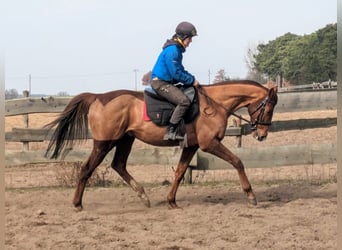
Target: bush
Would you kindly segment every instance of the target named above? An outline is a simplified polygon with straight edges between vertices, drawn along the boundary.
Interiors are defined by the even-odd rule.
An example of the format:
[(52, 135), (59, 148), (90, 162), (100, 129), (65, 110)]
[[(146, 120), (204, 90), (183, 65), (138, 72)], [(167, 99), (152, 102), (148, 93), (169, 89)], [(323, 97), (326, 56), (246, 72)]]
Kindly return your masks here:
[[(75, 162), (73, 163), (61, 163), (58, 167), (54, 168), (55, 170), (55, 174), (58, 185), (64, 187), (76, 187), (76, 186), (78, 182), (82, 164), (82, 162)], [(97, 169), (95, 169), (91, 177), (89, 178), (87, 183), (87, 187), (94, 186), (104, 186), (104, 179), (103, 181), (98, 173)]]

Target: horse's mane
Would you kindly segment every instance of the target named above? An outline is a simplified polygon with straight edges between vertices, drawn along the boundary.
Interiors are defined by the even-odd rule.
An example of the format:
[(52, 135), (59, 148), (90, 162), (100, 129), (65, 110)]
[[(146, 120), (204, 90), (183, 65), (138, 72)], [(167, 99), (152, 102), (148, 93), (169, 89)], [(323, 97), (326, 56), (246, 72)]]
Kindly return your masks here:
[(204, 85), (207, 87), (213, 87), (223, 85), (228, 85), (232, 84), (230, 85), (237, 84), (246, 84), (253, 85), (253, 86), (265, 88), (263, 85), (255, 81), (249, 80), (227, 80), (219, 82), (209, 85)]

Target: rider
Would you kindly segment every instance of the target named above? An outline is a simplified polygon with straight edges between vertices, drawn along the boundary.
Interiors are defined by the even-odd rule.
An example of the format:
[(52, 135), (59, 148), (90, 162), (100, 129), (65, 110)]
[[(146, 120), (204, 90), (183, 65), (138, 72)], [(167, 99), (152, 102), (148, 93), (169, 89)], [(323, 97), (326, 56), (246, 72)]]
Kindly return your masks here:
[(176, 28), (175, 33), (172, 37), (166, 41), (160, 54), (153, 68), (151, 77), (152, 79), (151, 86), (155, 91), (159, 95), (176, 105), (176, 107), (170, 119), (166, 134), (164, 136), (164, 140), (169, 140), (184, 139), (184, 137), (178, 136), (176, 137), (177, 128), (179, 124), (190, 105), (190, 99), (178, 88), (184, 85), (189, 86), (199, 86), (199, 83), (194, 76), (185, 70), (182, 64), (183, 53), (192, 41), (192, 37), (197, 35), (197, 31), (194, 25), (188, 22), (180, 22)]

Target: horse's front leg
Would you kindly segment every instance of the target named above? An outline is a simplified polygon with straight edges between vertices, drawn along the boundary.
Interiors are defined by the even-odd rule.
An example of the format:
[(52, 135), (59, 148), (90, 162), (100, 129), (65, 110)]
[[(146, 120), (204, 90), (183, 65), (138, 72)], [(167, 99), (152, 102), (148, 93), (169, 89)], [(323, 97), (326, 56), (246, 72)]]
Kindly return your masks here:
[(181, 155), (177, 168), (175, 172), (175, 179), (173, 183), (172, 187), (167, 197), (168, 202), (170, 208), (179, 208), (177, 204), (176, 203), (176, 195), (179, 185), (181, 181), (184, 176), (185, 172), (198, 148), (198, 146), (194, 146), (192, 147), (184, 148)]
[(221, 143), (221, 142), (215, 139), (208, 145), (208, 146), (202, 149), (204, 151), (212, 154), (230, 163), (236, 169), (237, 169), (240, 181), (242, 188), (245, 192), (247, 195), (248, 203), (253, 205), (257, 205), (257, 202), (255, 194), (254, 194), (250, 183), (245, 172), (244, 166), (241, 160)]

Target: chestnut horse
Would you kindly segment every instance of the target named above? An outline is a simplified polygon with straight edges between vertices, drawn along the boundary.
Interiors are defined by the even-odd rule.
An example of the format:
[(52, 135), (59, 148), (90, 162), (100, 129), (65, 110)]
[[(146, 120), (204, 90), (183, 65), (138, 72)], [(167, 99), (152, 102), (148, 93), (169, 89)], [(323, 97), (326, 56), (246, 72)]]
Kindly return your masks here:
[[(103, 160), (109, 151), (116, 147), (115, 153), (111, 166), (138, 195), (147, 207), (151, 205), (143, 187), (127, 172), (126, 165), (135, 138), (155, 146), (179, 146), (179, 141), (164, 141), (163, 137), (166, 131), (166, 127), (159, 127), (152, 122), (143, 120), (144, 95), (140, 92), (125, 90), (119, 90), (101, 94), (89, 93), (82, 93), (72, 98), (58, 118), (45, 126), (50, 129), (57, 125), (47, 149), (46, 156), (52, 151), (51, 158), (57, 158), (66, 146), (72, 146), (75, 140), (81, 138), (86, 139), (88, 134), (88, 121), (92, 132), (93, 142), (93, 148), (89, 157), (83, 164), (72, 204), (79, 210), (82, 210), (82, 198), (87, 181), (95, 169)], [(254, 137), (260, 141), (265, 140), (271, 123), (274, 108), (277, 102), (277, 87), (267, 88), (253, 81), (230, 81), (212, 85), (198, 87), (200, 107), (200, 112), (198, 116), (193, 122), (186, 124), (187, 146), (183, 148), (175, 174), (175, 178), (167, 198), (170, 208), (177, 208), (176, 195), (179, 185), (191, 160), (198, 149), (208, 152), (228, 162), (236, 168), (239, 176), (242, 188), (247, 195), (247, 199), (250, 204), (257, 205), (256, 198), (245, 172), (243, 164), (240, 159), (224, 146), (221, 142), (225, 135), (228, 117), (241, 108), (246, 106), (251, 120), (246, 120), (252, 127)]]

